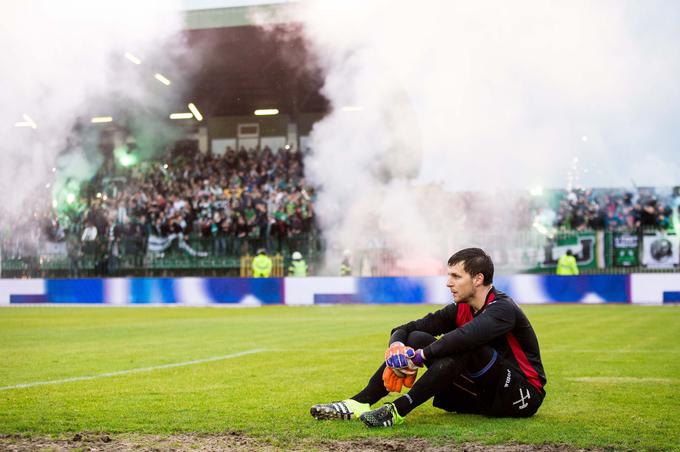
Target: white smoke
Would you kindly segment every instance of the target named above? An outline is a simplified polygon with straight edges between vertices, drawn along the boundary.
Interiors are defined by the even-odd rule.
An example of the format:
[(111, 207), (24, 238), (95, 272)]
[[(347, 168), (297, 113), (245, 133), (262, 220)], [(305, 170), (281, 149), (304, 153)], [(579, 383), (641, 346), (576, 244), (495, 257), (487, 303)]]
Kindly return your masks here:
[[(566, 188), (570, 183), (599, 187), (630, 187), (632, 180), (639, 185), (677, 185), (679, 170), (677, 123), (680, 111), (680, 86), (677, 82), (680, 66), (680, 4), (673, 2), (591, 1), (435, 1), (419, 2), (381, 1), (301, 2), (288, 20), (301, 21), (310, 51), (325, 74), (322, 92), (330, 100), (331, 112), (315, 126), (311, 138), (312, 155), (306, 161), (309, 180), (321, 187), (316, 208), (331, 247), (366, 247), (367, 237), (379, 239), (402, 256), (445, 258), (457, 247), (484, 242), (477, 232), (490, 228), (508, 233), (517, 228), (514, 193), (534, 187)], [(483, 203), (467, 203), (464, 197), (448, 197), (430, 186), (437, 183), (444, 192), (476, 191), (489, 193)]]
[[(0, 128), (2, 139), (0, 143), (0, 203), (6, 212), (20, 216), (29, 204), (43, 200), (50, 205), (53, 189), (63, 187), (63, 180), (54, 180), (65, 176), (77, 181), (86, 180), (95, 173), (102, 160), (94, 139), (86, 149), (83, 145), (88, 135), (97, 135), (103, 126), (89, 123), (92, 116), (114, 116), (114, 120), (120, 121), (125, 111), (135, 107), (148, 113), (157, 109), (167, 118), (167, 108), (162, 108), (181, 94), (181, 82), (165, 87), (152, 77), (158, 71), (172, 79), (176, 69), (171, 61), (182, 49), (179, 33), (183, 25), (177, 2), (164, 0), (142, 1), (32, 0), (4, 3), (0, 31), (4, 61), (0, 68)], [(137, 66), (124, 58), (127, 52), (142, 60)], [(58, 156), (65, 151), (67, 156), (59, 163)], [(28, 123), (29, 127), (15, 127), (16, 123)], [(43, 192), (34, 192), (37, 186), (43, 187)], [(74, 127), (78, 121), (79, 129), (74, 135)]]

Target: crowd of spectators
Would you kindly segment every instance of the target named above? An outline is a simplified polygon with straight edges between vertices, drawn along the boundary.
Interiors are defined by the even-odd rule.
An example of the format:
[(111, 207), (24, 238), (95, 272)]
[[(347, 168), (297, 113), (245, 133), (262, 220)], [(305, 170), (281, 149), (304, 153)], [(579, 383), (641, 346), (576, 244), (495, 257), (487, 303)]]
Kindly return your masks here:
[[(82, 193), (85, 208), (68, 216), (68, 224), (62, 225), (55, 210), (51, 209), (36, 221), (31, 220), (33, 235), (27, 240), (15, 234), (9, 245), (13, 255), (26, 255), (22, 247), (26, 242), (36, 243), (44, 241), (65, 243), (70, 258), (75, 261), (82, 256), (94, 256), (99, 273), (111, 272), (113, 258), (128, 257), (140, 265), (148, 251), (153, 249), (149, 242), (165, 243), (156, 255), (161, 256), (167, 251), (188, 252), (195, 256), (240, 256), (254, 253), (262, 247), (274, 253), (298, 251), (307, 252), (315, 231), (314, 190), (305, 183), (302, 157), (300, 153), (287, 149), (272, 150), (266, 146), (264, 149), (236, 150), (230, 148), (222, 155), (197, 154), (172, 160), (149, 162), (118, 172), (114, 178), (102, 171)], [(169, 237), (180, 246), (167, 247)]]
[(555, 227), (562, 230), (569, 230), (582, 231), (587, 229), (616, 231), (623, 230), (667, 230), (673, 228), (673, 214), (674, 204), (671, 198), (661, 199), (652, 192), (640, 190), (634, 193), (629, 191), (619, 190), (604, 190), (581, 189), (568, 191), (559, 202), (554, 221)]
[[(224, 155), (209, 155), (197, 153), (193, 158), (153, 165), (132, 172), (122, 185), (116, 185), (105, 201), (111, 216), (109, 222), (117, 222), (122, 229), (140, 224), (144, 227), (135, 229), (137, 235), (164, 237), (174, 234), (181, 238), (194, 237), (201, 238), (204, 250), (218, 256), (252, 253), (259, 248), (266, 248), (278, 252), (289, 249), (292, 243), (298, 243), (314, 229), (313, 190), (305, 184), (302, 157), (300, 153), (285, 149), (274, 152), (266, 146), (263, 150), (227, 149)], [(86, 221), (96, 221), (99, 204), (98, 200), (85, 217)]]
[[(218, 257), (239, 257), (264, 248), (271, 253), (289, 254), (297, 250), (306, 256), (318, 237), (314, 212), (315, 190), (305, 183), (302, 154), (288, 149), (265, 149), (228, 149), (221, 155), (195, 153), (165, 160), (147, 161), (128, 168), (105, 169), (82, 187), (80, 194), (81, 209), (73, 208), (67, 213), (48, 204), (48, 199), (32, 209), (33, 215), (13, 224), (10, 233), (0, 231), (4, 258), (36, 262), (41, 254), (51, 254), (41, 244), (59, 244), (68, 256), (72, 275), (78, 275), (84, 257), (91, 258), (97, 274), (112, 274), (124, 258), (133, 268), (143, 268), (147, 257), (162, 257), (170, 253)], [(525, 230), (535, 228), (544, 233), (550, 230), (564, 231), (603, 230), (613, 231), (674, 230), (673, 217), (677, 215), (680, 196), (659, 195), (653, 190), (575, 189), (570, 191), (558, 190), (542, 196), (519, 196), (516, 204), (514, 229)], [(458, 200), (473, 224), (483, 224), (466, 206), (474, 201), (479, 194), (469, 193)]]

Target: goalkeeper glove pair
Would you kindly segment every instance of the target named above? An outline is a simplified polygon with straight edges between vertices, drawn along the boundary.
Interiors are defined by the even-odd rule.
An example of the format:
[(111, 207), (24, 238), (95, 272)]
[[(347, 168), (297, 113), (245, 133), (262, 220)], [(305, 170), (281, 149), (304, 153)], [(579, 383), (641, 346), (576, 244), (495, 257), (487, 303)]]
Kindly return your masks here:
[(414, 384), (418, 369), (424, 365), (424, 356), (421, 350), (414, 350), (413, 348), (405, 346), (402, 342), (392, 342), (385, 353), (385, 357), (386, 367), (383, 373), (383, 381), (386, 389), (391, 392), (400, 392), (403, 386), (411, 388)]
[(387, 367), (400, 371), (401, 373), (408, 374), (415, 372), (418, 368), (423, 367), (425, 359), (422, 349), (415, 350), (411, 347), (406, 346), (401, 342), (397, 341), (392, 343), (385, 352), (385, 362)]

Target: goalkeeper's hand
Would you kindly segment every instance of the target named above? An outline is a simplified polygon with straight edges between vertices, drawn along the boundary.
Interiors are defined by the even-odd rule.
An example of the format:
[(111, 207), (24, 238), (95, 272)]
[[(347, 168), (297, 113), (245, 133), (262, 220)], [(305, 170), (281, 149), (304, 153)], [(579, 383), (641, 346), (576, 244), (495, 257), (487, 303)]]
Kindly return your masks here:
[(387, 366), (383, 372), (383, 383), (386, 389), (390, 392), (400, 393), (403, 386), (410, 388), (412, 387), (415, 381), (417, 373), (417, 369), (413, 374), (408, 375), (404, 377), (397, 374), (398, 371)]
[(385, 353), (385, 362), (388, 368), (396, 369), (400, 369), (408, 367), (409, 363), (408, 361), (407, 350), (412, 348), (406, 346), (401, 342), (392, 342), (388, 348)]
[(422, 349), (414, 350), (407, 346), (406, 355), (408, 360), (409, 368), (416, 368), (423, 367), (425, 359), (424, 353)]

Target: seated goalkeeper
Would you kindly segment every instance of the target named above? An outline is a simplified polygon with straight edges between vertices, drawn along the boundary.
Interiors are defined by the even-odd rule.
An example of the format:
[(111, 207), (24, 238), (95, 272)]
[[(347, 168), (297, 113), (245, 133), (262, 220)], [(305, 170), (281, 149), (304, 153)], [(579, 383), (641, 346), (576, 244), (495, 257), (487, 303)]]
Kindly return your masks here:
[[(455, 253), (448, 261), (447, 283), (455, 302), (418, 320), (393, 328), (384, 362), (370, 379), (366, 387), (351, 398), (334, 403), (314, 405), (309, 412), (317, 419), (360, 419), (369, 427), (387, 427), (404, 422), (404, 416), (433, 397), (433, 406), (451, 412), (480, 414), (501, 417), (530, 417), (537, 411), (544, 399), (546, 379), (541, 360), (537, 337), (527, 317), (510, 297), (492, 286), (494, 269), (491, 258), (480, 248), (468, 248)], [(403, 387), (411, 389), (403, 395), (377, 409), (371, 410), (371, 406), (391, 392), (400, 393)], [(416, 381), (416, 374), (422, 366), (427, 368)]]

